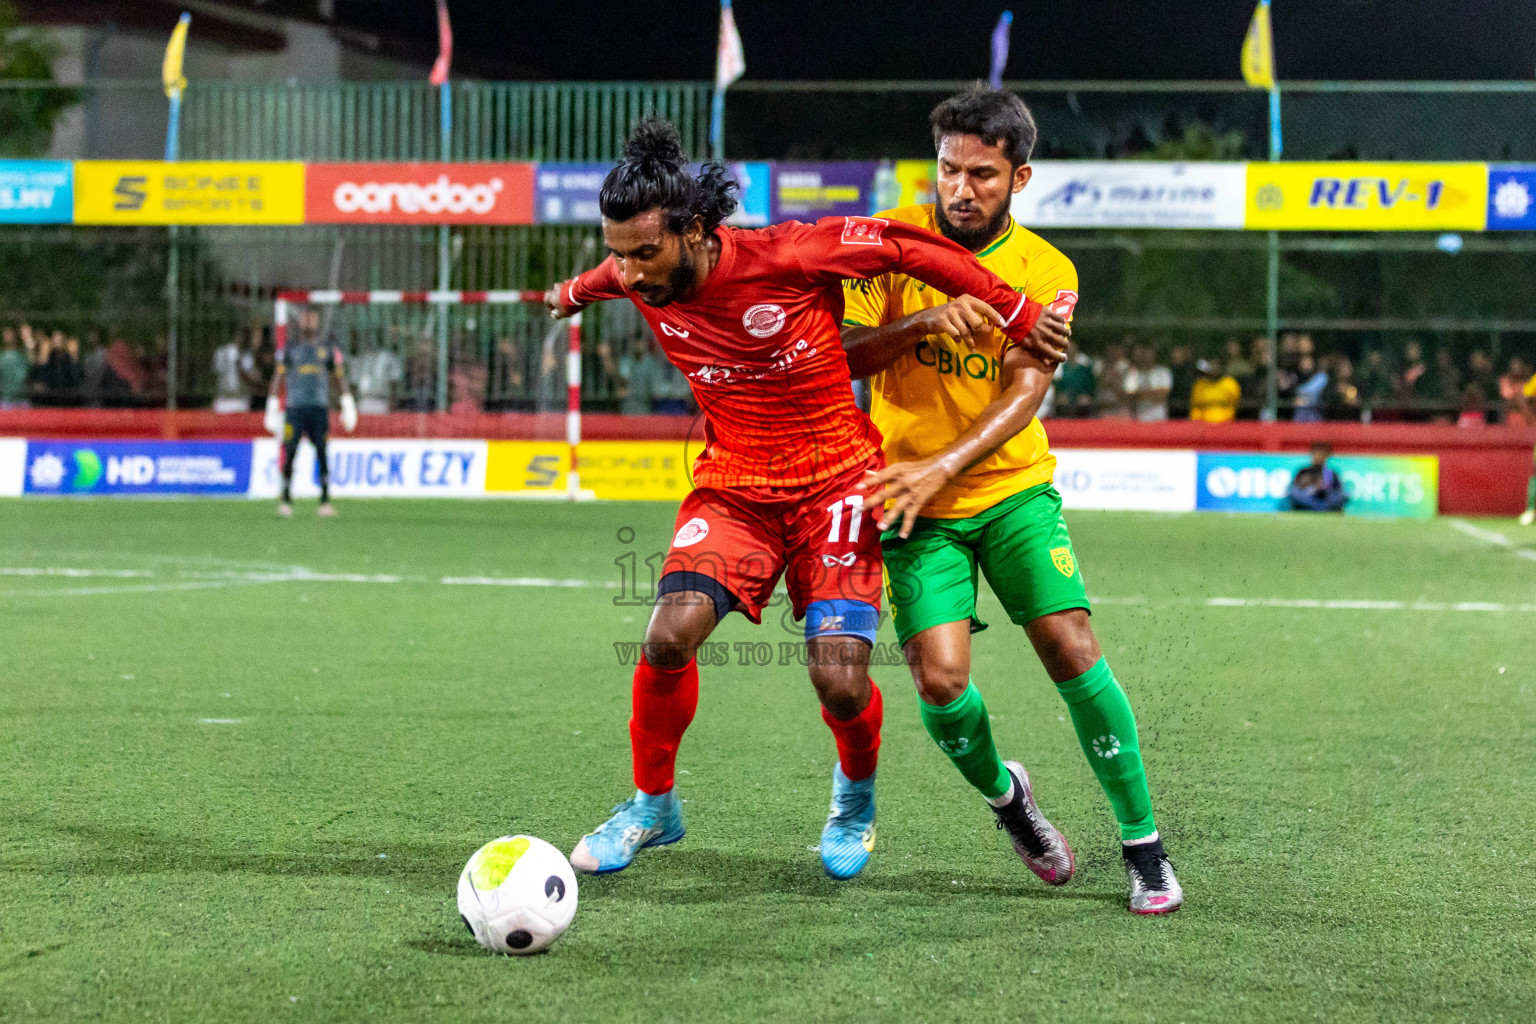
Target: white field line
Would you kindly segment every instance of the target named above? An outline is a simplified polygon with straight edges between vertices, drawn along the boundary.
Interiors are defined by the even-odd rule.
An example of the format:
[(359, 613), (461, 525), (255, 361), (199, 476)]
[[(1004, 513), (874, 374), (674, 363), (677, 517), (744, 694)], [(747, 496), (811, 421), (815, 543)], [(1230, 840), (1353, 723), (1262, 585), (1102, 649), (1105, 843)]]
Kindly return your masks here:
[(1513, 542), (1504, 534), (1479, 527), (1460, 519), (1451, 519), (1447, 521), (1451, 527), (1466, 535), (1487, 543), (1508, 549), (1517, 557), (1536, 562), (1536, 550), (1515, 547)]
[[(71, 597), (221, 589), (228, 587), (285, 583), (341, 583), (385, 585), (434, 582), (428, 577), (388, 574), (324, 573), (296, 566), (274, 571), (252, 572), (218, 571), (181, 571), (154, 582), (73, 587), (58, 589), (0, 591), (0, 596)], [(1260, 608), (1323, 610), (1507, 613), (1512, 612), (1536, 612), (1536, 605), (1478, 601), (1440, 602), (1364, 599), (1328, 599), (1218, 596), (1206, 598), (1159, 599), (1162, 605), (1197, 605), (1215, 608)], [(544, 589), (618, 589), (620, 584), (614, 581), (599, 582), (570, 578), (465, 576), (443, 576), (435, 581), (438, 585)], [(141, 579), (158, 577), (154, 570), (120, 570), (0, 567), (0, 576), (51, 577), (104, 577)], [(1127, 596), (1096, 596), (1090, 599), (1097, 605), (1144, 605), (1150, 602), (1144, 595)]]

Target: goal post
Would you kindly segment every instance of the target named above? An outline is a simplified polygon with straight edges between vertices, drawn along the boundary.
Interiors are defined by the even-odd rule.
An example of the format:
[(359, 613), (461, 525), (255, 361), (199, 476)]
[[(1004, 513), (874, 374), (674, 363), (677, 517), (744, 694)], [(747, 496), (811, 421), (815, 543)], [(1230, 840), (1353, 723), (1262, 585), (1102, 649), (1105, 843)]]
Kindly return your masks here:
[[(442, 290), (419, 291), (389, 290), (351, 291), (330, 289), (278, 291), (274, 302), (273, 337), (275, 349), (280, 353), (286, 345), (290, 305), (414, 305), (425, 306), (518, 304), (543, 305), (544, 292), (528, 290)], [(565, 496), (572, 500), (591, 498), (591, 492), (581, 490), (578, 463), (578, 449), (581, 437), (581, 417), (580, 406), (582, 379), (581, 341), (582, 314), (578, 312), (567, 320), (566, 385), (566, 441), (569, 451), (569, 466)]]

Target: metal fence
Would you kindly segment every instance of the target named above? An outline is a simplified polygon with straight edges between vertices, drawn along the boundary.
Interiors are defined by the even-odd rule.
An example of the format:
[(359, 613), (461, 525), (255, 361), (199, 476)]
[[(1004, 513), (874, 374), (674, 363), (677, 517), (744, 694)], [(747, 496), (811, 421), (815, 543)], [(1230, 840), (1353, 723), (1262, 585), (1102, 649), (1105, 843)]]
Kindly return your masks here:
[[(1411, 339), (1460, 353), (1479, 347), (1501, 359), (1536, 349), (1536, 242), (1526, 234), (1467, 236), (1459, 252), (1448, 254), (1435, 236), (1415, 234), (1335, 235), (1281, 235), (1280, 328), (1310, 331), (1323, 351), (1395, 350)], [(436, 282), (436, 230), (404, 227), (310, 226), (179, 229), (179, 380), (185, 401), (202, 401), (212, 392), (210, 352), (232, 335), (266, 324), (272, 291), (283, 287), (420, 288)], [(1265, 329), (1266, 239), (1244, 232), (1052, 231), (1049, 238), (1077, 262), (1082, 279), (1079, 336), (1091, 347), (1125, 337), (1215, 350), (1230, 336), (1248, 337)], [(424, 82), (277, 84), (192, 82), (183, 107), (181, 155), (188, 159), (428, 160), (442, 158), (437, 93)], [(1536, 83), (1285, 83), (1284, 85), (1286, 159), (1536, 160)], [(673, 119), (695, 157), (708, 150), (709, 83), (461, 83), (452, 86), (454, 119), (446, 155), (453, 160), (608, 161), (618, 156), (628, 125), (647, 112)], [(1260, 158), (1266, 150), (1265, 98), (1237, 83), (1016, 82), (1041, 124), (1040, 157)], [(28, 320), (87, 338), (123, 336), (153, 356), (168, 330), (164, 270), (169, 239), (165, 230), (11, 227), (0, 260), (10, 267), (0, 321)], [(744, 83), (733, 86), (727, 107), (727, 154), (734, 159), (922, 158), (933, 152), (926, 112), (965, 82)], [(538, 226), (452, 229), (450, 245), (452, 287), (541, 287), (570, 273), (592, 229)], [(165, 104), (155, 81), (95, 82), (77, 89), (78, 105), (55, 138), (68, 144), (67, 157), (157, 157), (165, 125)], [(534, 352), (540, 326), (519, 309), (452, 312), (454, 348), (493, 364), (496, 351)], [(419, 326), (378, 310), (337, 310), (334, 327), (343, 341), (406, 336)], [(641, 327), (631, 311), (613, 307), (587, 321), (589, 350), (619, 351)], [(509, 383), (495, 402), (513, 408), (537, 402), (537, 367), (496, 378)], [(587, 398), (597, 409), (617, 404), (600, 360), (587, 379)], [(17, 91), (58, 86), (0, 81), (0, 100)]]

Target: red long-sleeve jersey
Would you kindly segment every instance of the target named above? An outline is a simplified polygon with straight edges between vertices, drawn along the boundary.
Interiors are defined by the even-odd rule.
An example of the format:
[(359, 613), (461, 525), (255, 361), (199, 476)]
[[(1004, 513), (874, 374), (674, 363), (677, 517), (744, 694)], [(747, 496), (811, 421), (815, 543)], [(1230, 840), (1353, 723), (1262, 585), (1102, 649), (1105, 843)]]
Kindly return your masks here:
[(566, 284), (560, 297), (568, 311), (605, 299), (629, 297), (644, 316), (670, 361), (685, 374), (705, 418), (706, 446), (694, 465), (695, 486), (799, 486), (826, 479), (863, 462), (881, 447), (881, 435), (855, 403), (839, 330), (843, 307), (842, 280), (900, 271), (950, 296), (969, 294), (989, 303), (1007, 322), (1004, 333), (1020, 341), (1034, 325), (1043, 307), (1018, 294), (959, 245), (913, 225), (871, 217), (827, 217), (812, 225), (791, 221), (756, 231), (723, 226), (716, 231), (721, 247), (718, 262), (693, 296), (654, 308), (624, 289), (614, 257)]

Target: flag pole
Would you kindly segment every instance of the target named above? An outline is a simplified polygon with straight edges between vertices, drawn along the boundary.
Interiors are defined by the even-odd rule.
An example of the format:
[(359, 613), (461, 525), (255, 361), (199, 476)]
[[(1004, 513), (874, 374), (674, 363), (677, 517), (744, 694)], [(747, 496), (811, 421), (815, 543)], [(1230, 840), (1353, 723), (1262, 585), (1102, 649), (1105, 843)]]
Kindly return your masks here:
[[(430, 81), (438, 87), (440, 108), (440, 161), (451, 161), (452, 113), (452, 97), (449, 79), (452, 49), (452, 32), (445, 0), (436, 0), (439, 40), (439, 55), (431, 70)], [(437, 355), (435, 407), (441, 413), (449, 409), (449, 371), (448, 304), (440, 302), (435, 304), (435, 324)], [(451, 286), (450, 233), (449, 224), (438, 224), (438, 292), (448, 292)]]
[[(1269, 230), (1267, 244), (1266, 313), (1266, 325), (1270, 354), (1266, 385), (1266, 401), (1262, 416), (1265, 421), (1275, 421), (1278, 417), (1278, 356), (1280, 264), (1279, 231)], [(1272, 73), (1269, 90), (1269, 161), (1280, 161), (1283, 151), (1281, 124), (1280, 88), (1277, 74)], [(1260, 0), (1267, 15), (1272, 0)], [(1271, 21), (1271, 52), (1273, 34)]]
[[(448, 307), (447, 303), (436, 303), (437, 375), (436, 406), (439, 412), (447, 412), (449, 405), (448, 374), (449, 370)], [(445, 80), (439, 87), (440, 101), (440, 157), (445, 163), (451, 159), (452, 103), (449, 83)], [(438, 226), (438, 291), (445, 292), (451, 289), (450, 240), (450, 226), (445, 223)]]
[(724, 146), (725, 92), (729, 85), (744, 74), (745, 66), (739, 34), (736, 29), (732, 7), (732, 0), (720, 0), (721, 13), (717, 49), (714, 90), (711, 103), (710, 136), (711, 158), (716, 161), (724, 160)]
[[(162, 70), (163, 85), (169, 100), (168, 121), (164, 160), (168, 163), (179, 160), (179, 118), (182, 96), (186, 83), (182, 70), (185, 42), (191, 19), (190, 13), (182, 12), (168, 45)], [(166, 408), (173, 413), (177, 408), (179, 341), (179, 243), (177, 225), (168, 226), (168, 242), (166, 287), (167, 293)]]

